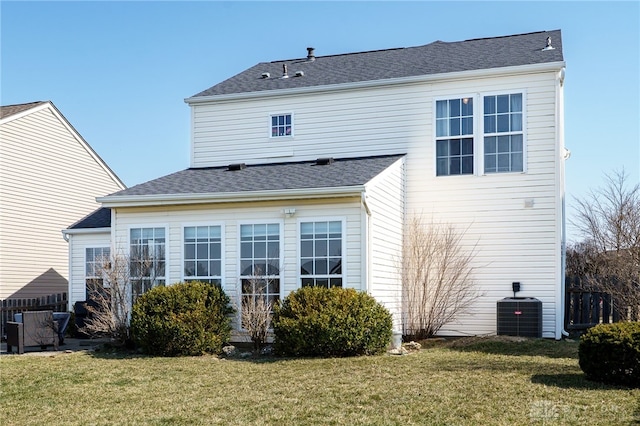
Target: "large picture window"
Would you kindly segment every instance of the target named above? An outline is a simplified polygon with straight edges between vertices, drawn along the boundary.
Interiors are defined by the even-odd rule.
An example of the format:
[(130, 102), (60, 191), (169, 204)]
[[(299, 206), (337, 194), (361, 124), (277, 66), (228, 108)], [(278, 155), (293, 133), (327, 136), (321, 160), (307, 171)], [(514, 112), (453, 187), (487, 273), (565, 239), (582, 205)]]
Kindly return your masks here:
[(155, 286), (165, 284), (165, 247), (166, 243), (165, 236), (165, 228), (130, 228), (130, 274), (132, 286), (132, 300), (135, 301), (137, 297)]
[(523, 96), (520, 92), (515, 94), (484, 96), (484, 173), (515, 172), (523, 171)]
[(301, 286), (342, 287), (342, 250), (343, 234), (341, 221), (318, 221), (314, 222), (300, 222), (300, 262)]
[(474, 174), (474, 147), (473, 98), (452, 99), (436, 101), (436, 176)]
[(275, 223), (267, 224), (244, 224), (240, 226), (240, 277), (243, 297), (265, 297), (269, 302), (273, 303), (279, 299), (280, 295), (280, 225)]
[(222, 268), (222, 243), (221, 226), (190, 226), (184, 228), (184, 281), (200, 281), (215, 284), (221, 284)]

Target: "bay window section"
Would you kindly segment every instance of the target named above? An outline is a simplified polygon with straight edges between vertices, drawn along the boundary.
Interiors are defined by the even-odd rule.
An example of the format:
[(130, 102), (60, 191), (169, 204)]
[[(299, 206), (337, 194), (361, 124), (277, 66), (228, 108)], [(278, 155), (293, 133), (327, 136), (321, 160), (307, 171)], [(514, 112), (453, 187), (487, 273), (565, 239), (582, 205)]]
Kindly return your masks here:
[(315, 222), (300, 222), (300, 262), (301, 286), (342, 287), (343, 282), (342, 267), (342, 250), (343, 234), (341, 221), (319, 221)]
[(523, 97), (521, 93), (489, 96), (484, 96), (484, 173), (517, 172), (522, 172), (524, 167), (523, 104)]
[(165, 234), (165, 228), (130, 228), (130, 274), (132, 289), (132, 303), (143, 293), (156, 286), (165, 284), (165, 247), (166, 243)]
[(440, 176), (474, 174), (474, 144), (473, 135), (474, 131), (473, 114), (473, 98), (452, 99), (436, 101), (436, 175)]
[(240, 274), (242, 299), (263, 297), (268, 302), (272, 304), (278, 301), (280, 296), (280, 225), (276, 223), (267, 224), (248, 224), (240, 226)]
[(222, 234), (221, 226), (190, 226), (184, 228), (184, 282), (198, 281), (221, 285), (222, 268), (222, 264)]

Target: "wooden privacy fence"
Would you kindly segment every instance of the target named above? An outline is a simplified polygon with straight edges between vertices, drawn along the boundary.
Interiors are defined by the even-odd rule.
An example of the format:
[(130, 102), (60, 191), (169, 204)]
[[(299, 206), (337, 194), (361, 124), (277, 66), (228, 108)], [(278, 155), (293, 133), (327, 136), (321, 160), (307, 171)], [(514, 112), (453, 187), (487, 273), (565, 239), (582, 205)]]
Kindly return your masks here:
[(621, 316), (620, 308), (609, 293), (598, 291), (593, 291), (585, 288), (588, 284), (587, 280), (582, 277), (577, 276), (573, 277), (565, 277), (565, 284), (566, 289), (565, 300), (565, 329), (569, 331), (583, 331), (598, 324), (619, 322), (625, 316)]
[(0, 301), (0, 332), (3, 337), (5, 333), (5, 326), (8, 321), (14, 321), (14, 314), (26, 311), (43, 310), (51, 310), (55, 312), (68, 312), (68, 306), (67, 293), (59, 293), (35, 298), (11, 298)]

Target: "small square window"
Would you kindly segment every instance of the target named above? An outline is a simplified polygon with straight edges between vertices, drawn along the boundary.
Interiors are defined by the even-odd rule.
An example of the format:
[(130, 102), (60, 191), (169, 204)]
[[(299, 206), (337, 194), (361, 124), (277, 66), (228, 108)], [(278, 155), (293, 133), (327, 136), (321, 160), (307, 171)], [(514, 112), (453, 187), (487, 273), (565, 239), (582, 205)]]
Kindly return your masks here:
[(271, 137), (280, 137), (293, 136), (293, 131), (292, 114), (282, 114), (280, 115), (275, 115), (271, 116)]

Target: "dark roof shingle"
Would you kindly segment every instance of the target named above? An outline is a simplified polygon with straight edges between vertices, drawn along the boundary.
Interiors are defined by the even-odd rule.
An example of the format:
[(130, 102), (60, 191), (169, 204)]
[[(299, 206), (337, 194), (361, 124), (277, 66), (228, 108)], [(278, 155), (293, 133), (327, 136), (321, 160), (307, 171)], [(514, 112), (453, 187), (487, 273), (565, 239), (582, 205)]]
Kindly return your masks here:
[(35, 102), (3, 106), (0, 106), (0, 119), (28, 110), (46, 102), (42, 101), (37, 101)]
[(107, 208), (101, 207), (91, 213), (70, 226), (69, 229), (76, 229), (99, 228), (107, 228), (111, 226), (111, 209)]
[(120, 196), (135, 196), (189, 194), (218, 194), (244, 192), (296, 189), (307, 189), (345, 187), (363, 185), (369, 181), (404, 155), (403, 154), (361, 158), (337, 159), (330, 165), (316, 165), (315, 161), (252, 165), (247, 165), (245, 169), (230, 171), (227, 167), (195, 168), (183, 170), (115, 193), (107, 196), (113, 200)]
[[(318, 56), (310, 62), (306, 58), (260, 63), (192, 97), (199, 97), (318, 86), (437, 74), (464, 71), (498, 68), (563, 61), (561, 34), (560, 30), (555, 30), (507, 36), (478, 39), (455, 42), (438, 41), (422, 46), (326, 56)], [(288, 79), (281, 78), (284, 64), (288, 66)], [(547, 37), (551, 37), (551, 42), (554, 49), (545, 49)], [(299, 78), (295, 76), (296, 71), (301, 71), (305, 74)], [(271, 75), (267, 78), (260, 77), (265, 72)]]

